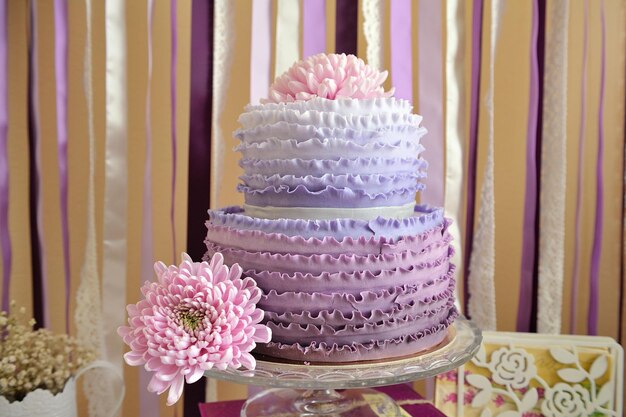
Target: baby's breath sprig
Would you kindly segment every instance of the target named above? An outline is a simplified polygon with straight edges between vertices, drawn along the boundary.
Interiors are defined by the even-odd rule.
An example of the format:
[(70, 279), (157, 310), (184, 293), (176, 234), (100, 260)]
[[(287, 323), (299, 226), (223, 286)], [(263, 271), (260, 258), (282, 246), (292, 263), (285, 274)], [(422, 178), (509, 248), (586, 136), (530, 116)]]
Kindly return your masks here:
[(33, 330), (35, 321), (27, 316), (24, 307), (17, 309), (13, 301), (10, 310), (17, 313), (10, 314), (4, 311), (0, 312), (0, 395), (6, 398), (10, 402), (22, 400), (28, 393), (39, 388), (47, 390), (54, 394), (62, 392), (66, 382), (71, 377), (81, 368), (93, 361), (96, 356), (92, 350), (80, 345), (77, 340), (65, 334), (55, 334), (46, 329)]

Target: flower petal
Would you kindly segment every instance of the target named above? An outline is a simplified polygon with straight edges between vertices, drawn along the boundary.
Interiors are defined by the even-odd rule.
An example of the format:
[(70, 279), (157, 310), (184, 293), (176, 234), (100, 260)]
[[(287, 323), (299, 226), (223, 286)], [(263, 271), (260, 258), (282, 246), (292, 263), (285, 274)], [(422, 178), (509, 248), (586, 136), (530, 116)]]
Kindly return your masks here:
[(182, 375), (178, 375), (172, 382), (169, 391), (167, 399), (166, 405), (171, 406), (177, 402), (180, 398), (182, 394), (184, 385), (184, 378)]

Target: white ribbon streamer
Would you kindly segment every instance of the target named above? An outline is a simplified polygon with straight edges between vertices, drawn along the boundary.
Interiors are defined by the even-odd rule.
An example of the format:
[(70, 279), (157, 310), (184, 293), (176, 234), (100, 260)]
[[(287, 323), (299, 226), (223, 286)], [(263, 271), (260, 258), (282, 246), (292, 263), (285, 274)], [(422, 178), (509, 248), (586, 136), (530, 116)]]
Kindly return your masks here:
[(299, 30), (300, 22), (300, 2), (292, 0), (278, 0), (277, 7), (277, 14), (275, 50), (276, 51), (275, 62), (275, 77), (279, 76), (300, 59), (300, 50), (299, 52), (300, 36)]
[[(214, 7), (213, 58), (213, 73), (212, 88), (213, 92), (212, 103), (212, 127), (211, 150), (211, 170), (210, 207), (217, 207), (221, 205), (218, 191), (222, 182), (223, 173), (224, 147), (225, 143), (221, 130), (220, 121), (223, 111), (234, 50), (233, 9), (234, 5), (232, 1), (226, 0), (215, 0)], [(217, 382), (207, 377), (205, 393), (206, 401), (212, 402), (217, 400)]]
[(117, 328), (125, 322), (126, 286), (126, 260), (127, 240), (126, 236), (127, 214), (127, 125), (126, 41), (125, 12), (126, 1), (122, 0), (106, 0), (105, 6), (106, 66), (106, 124), (104, 206), (103, 249), (103, 278), (102, 282), (104, 314), (107, 319), (105, 330), (106, 358), (122, 372), (123, 343), (117, 332)]
[(383, 4), (382, 0), (363, 0), (362, 4), (363, 22), (363, 30), (365, 39), (367, 44), (366, 51), (366, 60), (369, 65), (377, 69), (382, 69), (383, 64), (383, 54), (382, 50), (383, 36), (382, 28)]
[(212, 88), (213, 92), (212, 103), (212, 127), (211, 150), (211, 172), (210, 207), (216, 207), (221, 206), (218, 192), (222, 183), (225, 142), (221, 132), (220, 120), (223, 113), (234, 49), (233, 10), (234, 5), (232, 1), (224, 0), (216, 0), (214, 4), (213, 62), (213, 75)]
[[(446, 55), (445, 68), (446, 102), (445, 127), (446, 149), (446, 172), (445, 205), (446, 215), (454, 221), (448, 229), (456, 242), (455, 248), (456, 250), (452, 260), (457, 266), (456, 271), (463, 271), (462, 261), (463, 262), (460, 226), (460, 221), (463, 209), (462, 204), (464, 153), (465, 103), (464, 84), (465, 52), (464, 44), (465, 26), (465, 0), (447, 0), (446, 5)], [(461, 306), (456, 296), (457, 306)], [(457, 283), (463, 280), (457, 279)]]
[[(80, 281), (77, 291), (76, 298), (75, 320), (78, 340), (84, 345), (93, 349), (102, 354), (105, 350), (104, 335), (104, 322), (102, 312), (102, 301), (101, 296), (96, 237), (95, 212), (95, 151), (94, 104), (92, 82), (92, 39), (93, 35), (91, 22), (92, 0), (85, 0), (86, 24), (86, 40), (84, 62), (84, 88), (86, 101), (89, 150), (89, 169), (87, 199), (87, 225), (84, 260), (81, 268)], [(87, 373), (84, 378), (84, 391), (88, 400), (89, 416), (98, 417), (109, 415), (115, 397), (111, 384), (107, 383), (108, 379), (100, 371)]]
[(550, 161), (541, 165), (541, 175), (538, 284), (538, 306), (537, 329), (540, 333), (558, 334), (561, 330), (564, 266), (566, 179), (567, 156), (566, 152), (567, 130), (567, 73), (568, 39), (568, 22), (569, 0), (553, 0), (548, 3), (549, 10), (547, 14), (550, 18), (546, 39), (546, 54), (544, 84), (543, 121), (542, 134), (542, 161)]
[(502, 6), (501, 0), (491, 0), (491, 33), (489, 82), (486, 107), (489, 121), (488, 142), (487, 156), (484, 175), (480, 193), (481, 197), (476, 229), (470, 260), (468, 283), (470, 295), (468, 308), (471, 319), (484, 330), (496, 330), (496, 323), (495, 266), (495, 204), (494, 181), (494, 85), (495, 59), (499, 27), (501, 18)]

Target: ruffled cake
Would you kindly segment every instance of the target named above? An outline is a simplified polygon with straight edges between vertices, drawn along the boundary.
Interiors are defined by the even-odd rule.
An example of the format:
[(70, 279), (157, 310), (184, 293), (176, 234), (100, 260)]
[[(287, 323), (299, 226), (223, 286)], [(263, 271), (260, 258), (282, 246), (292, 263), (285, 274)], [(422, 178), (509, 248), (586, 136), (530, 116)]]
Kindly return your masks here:
[(420, 141), (426, 130), (408, 101), (393, 98), (380, 87), (387, 74), (377, 72), (352, 55), (317, 55), (295, 65), (274, 83), (268, 102), (260, 105), (248, 105), (238, 120), (242, 127), (233, 134), (239, 140), (240, 164), (244, 171), (238, 190), (244, 194), (245, 205), (209, 211), (207, 225), (207, 257), (219, 251), (228, 263), (240, 263), (246, 275), (254, 279), (264, 293), (258, 306), (265, 311), (265, 321), (272, 331), (272, 342), (255, 348), (258, 353), (285, 359), (314, 362), (341, 362), (382, 359), (411, 354), (432, 348), (445, 338), (448, 327), (458, 315), (454, 306), (454, 266), (450, 261), (453, 254), (447, 220), (442, 209), (415, 204), (416, 193), (424, 187), (421, 180), (426, 174), (427, 163), (419, 156), (423, 149)]

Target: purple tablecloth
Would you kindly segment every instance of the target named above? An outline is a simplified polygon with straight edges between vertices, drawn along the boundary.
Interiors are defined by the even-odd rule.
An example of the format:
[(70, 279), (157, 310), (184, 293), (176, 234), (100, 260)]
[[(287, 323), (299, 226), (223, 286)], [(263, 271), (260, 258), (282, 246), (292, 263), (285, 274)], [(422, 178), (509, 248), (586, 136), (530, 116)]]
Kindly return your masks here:
[[(388, 395), (396, 401), (410, 416), (414, 417), (418, 416), (423, 417), (446, 417), (443, 413), (435, 408), (431, 403), (427, 402), (407, 384), (400, 384), (391, 386), (375, 388), (379, 391)], [(208, 403), (200, 403), (199, 406), (202, 417), (239, 417), (241, 408), (244, 404), (244, 400), (236, 400), (232, 401), (228, 401)], [(372, 412), (372, 416), (376, 416), (376, 412)]]

